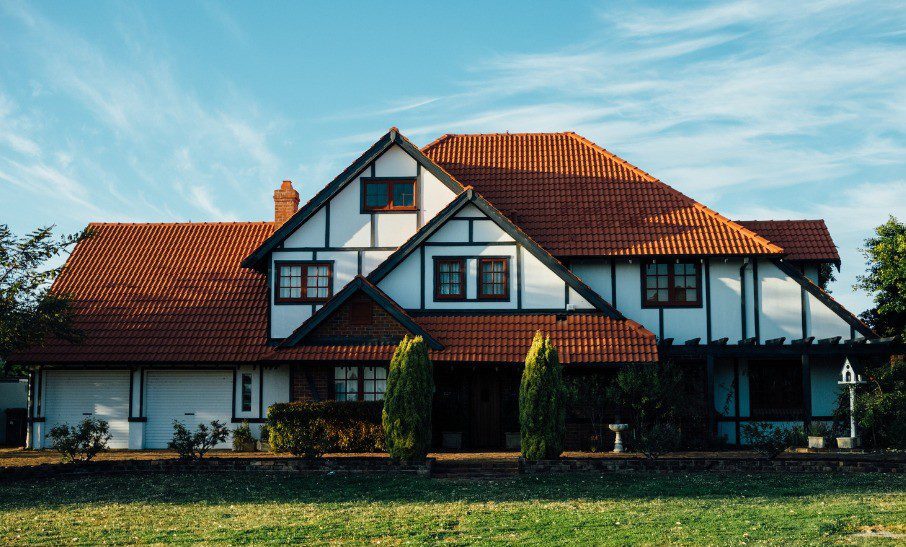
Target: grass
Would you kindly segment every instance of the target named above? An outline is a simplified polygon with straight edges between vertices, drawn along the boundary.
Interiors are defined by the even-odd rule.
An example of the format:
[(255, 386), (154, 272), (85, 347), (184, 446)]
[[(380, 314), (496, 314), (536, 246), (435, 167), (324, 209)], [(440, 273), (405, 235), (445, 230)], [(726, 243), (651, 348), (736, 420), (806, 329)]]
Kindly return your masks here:
[(765, 474), (736, 476), (711, 474), (578, 474), (517, 477), (492, 481), (457, 481), (395, 475), (275, 475), (259, 473), (225, 473), (90, 477), (27, 481), (0, 485), (0, 544), (67, 544), (197, 542), (243, 544), (298, 542), (308, 544), (338, 543), (565, 544), (665, 544), (758, 544), (895, 543), (906, 538), (906, 477), (893, 475), (811, 475)]

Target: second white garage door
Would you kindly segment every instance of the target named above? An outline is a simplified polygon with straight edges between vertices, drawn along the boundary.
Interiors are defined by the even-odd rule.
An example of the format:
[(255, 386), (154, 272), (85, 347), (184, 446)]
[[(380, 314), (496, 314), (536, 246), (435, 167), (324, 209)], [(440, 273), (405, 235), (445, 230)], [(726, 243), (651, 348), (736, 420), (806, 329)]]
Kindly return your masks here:
[[(166, 448), (173, 435), (173, 420), (179, 420), (192, 430), (200, 423), (208, 424), (215, 419), (231, 427), (232, 405), (232, 386), (233, 370), (217, 371), (152, 371), (146, 373), (145, 393), (146, 399), (145, 415), (147, 419), (145, 430), (145, 448)], [(222, 447), (229, 447), (229, 440)]]

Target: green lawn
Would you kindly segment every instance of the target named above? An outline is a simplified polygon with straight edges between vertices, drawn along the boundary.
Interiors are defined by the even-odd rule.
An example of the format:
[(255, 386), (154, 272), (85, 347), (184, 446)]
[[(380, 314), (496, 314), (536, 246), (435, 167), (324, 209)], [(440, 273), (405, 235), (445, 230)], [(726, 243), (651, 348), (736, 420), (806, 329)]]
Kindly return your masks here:
[[(822, 544), (832, 541), (878, 544), (904, 542), (906, 531), (906, 477), (891, 475), (803, 475), (629, 474), (621, 475), (581, 474), (522, 477), (493, 481), (455, 481), (402, 476), (302, 476), (233, 473), (73, 478), (0, 485), (0, 544), (214, 542), (237, 543), (415, 543), (562, 544), (578, 542), (595, 544), (664, 543), (705, 544), (775, 543)], [(891, 535), (895, 538), (871, 537), (864, 534)]]

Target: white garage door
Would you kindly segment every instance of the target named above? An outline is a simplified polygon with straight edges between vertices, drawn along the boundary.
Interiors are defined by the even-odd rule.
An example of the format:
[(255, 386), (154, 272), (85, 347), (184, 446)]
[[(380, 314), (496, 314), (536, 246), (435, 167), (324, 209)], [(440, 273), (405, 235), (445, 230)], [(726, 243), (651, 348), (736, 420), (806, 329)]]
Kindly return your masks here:
[[(233, 373), (231, 369), (226, 371), (148, 371), (146, 375), (145, 392), (146, 396), (145, 413), (147, 420), (145, 431), (145, 448), (166, 448), (173, 435), (173, 421), (178, 420), (194, 431), (198, 423), (208, 424), (215, 419), (231, 427), (232, 405), (232, 387)], [(229, 440), (222, 447), (229, 447)]]
[(128, 416), (129, 408), (129, 371), (67, 371), (51, 370), (45, 372), (46, 378), (43, 397), (44, 411), (47, 432), (55, 425), (65, 423), (76, 425), (88, 416), (107, 421), (110, 428), (111, 439), (109, 444), (110, 448), (128, 448), (129, 432)]

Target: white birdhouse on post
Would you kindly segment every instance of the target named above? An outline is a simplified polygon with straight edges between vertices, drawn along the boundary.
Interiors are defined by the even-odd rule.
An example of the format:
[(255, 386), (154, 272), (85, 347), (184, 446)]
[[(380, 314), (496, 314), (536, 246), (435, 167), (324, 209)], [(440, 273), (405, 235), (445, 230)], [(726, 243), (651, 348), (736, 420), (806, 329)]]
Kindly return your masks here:
[(847, 358), (844, 363), (841, 373), (841, 379), (838, 384), (849, 388), (850, 429), (850, 436), (847, 443), (847, 438), (838, 438), (838, 446), (841, 448), (853, 448), (858, 444), (854, 411), (855, 391), (856, 386), (866, 382), (862, 380), (861, 375), (856, 374), (848, 358)]

